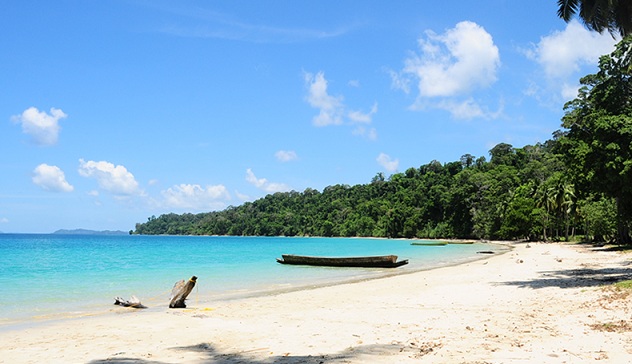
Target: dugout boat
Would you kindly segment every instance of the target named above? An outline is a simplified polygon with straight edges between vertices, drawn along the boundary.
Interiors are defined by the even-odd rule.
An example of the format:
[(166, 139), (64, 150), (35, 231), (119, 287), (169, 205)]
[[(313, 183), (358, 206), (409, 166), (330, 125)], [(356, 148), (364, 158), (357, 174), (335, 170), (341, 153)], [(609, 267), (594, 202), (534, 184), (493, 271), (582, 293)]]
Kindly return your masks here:
[(282, 264), (297, 265), (323, 266), (336, 267), (351, 267), (374, 268), (396, 268), (408, 264), (408, 260), (397, 261), (397, 255), (375, 256), (353, 257), (329, 257), (307, 256), (284, 254), (281, 259), (277, 258), (277, 262)]

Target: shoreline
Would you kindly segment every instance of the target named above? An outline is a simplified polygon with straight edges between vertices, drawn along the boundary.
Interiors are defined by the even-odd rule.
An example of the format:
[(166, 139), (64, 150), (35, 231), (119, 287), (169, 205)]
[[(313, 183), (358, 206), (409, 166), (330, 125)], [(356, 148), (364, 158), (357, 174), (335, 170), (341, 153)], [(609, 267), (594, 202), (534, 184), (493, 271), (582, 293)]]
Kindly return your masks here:
[(190, 296), (187, 309), (170, 310), (160, 308), (141, 310), (113, 306), (106, 315), (82, 317), (0, 332), (0, 357), (7, 362), (165, 363), (169, 362), (220, 363), (365, 363), (418, 362), (422, 356), (425, 363), (538, 362), (542, 363), (579, 362), (632, 362), (632, 327), (623, 324), (631, 319), (632, 303), (627, 295), (600, 287), (616, 280), (632, 278), (631, 258), (623, 254), (591, 250), (587, 247), (552, 243), (518, 243), (508, 252), (456, 265), (352, 282), (245, 298), (196, 302), (194, 295)]

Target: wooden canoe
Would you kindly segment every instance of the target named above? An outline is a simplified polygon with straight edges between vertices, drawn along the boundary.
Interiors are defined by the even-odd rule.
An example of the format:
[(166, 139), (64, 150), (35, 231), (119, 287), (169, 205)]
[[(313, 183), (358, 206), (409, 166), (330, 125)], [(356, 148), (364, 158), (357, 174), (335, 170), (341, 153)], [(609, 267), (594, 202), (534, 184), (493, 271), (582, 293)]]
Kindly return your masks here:
[(354, 267), (377, 268), (393, 268), (402, 266), (408, 264), (408, 260), (397, 261), (397, 255), (377, 256), (355, 257), (323, 257), (311, 256), (289, 255), (282, 255), (282, 259), (277, 258), (277, 262), (282, 264), (320, 266), (343, 267)]

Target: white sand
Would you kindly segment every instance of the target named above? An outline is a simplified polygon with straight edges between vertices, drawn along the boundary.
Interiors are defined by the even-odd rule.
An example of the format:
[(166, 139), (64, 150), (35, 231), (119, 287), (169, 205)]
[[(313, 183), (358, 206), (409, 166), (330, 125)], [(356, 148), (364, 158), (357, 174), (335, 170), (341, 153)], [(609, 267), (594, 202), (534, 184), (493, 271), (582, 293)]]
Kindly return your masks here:
[(368, 281), (240, 300), (209, 302), (198, 305), (192, 298), (186, 310), (153, 309), (139, 310), (114, 306), (109, 314), (39, 325), (31, 328), (0, 332), (0, 363), (369, 363), (632, 363), (632, 296), (602, 286), (615, 280), (632, 279), (631, 257), (621, 253), (591, 251), (588, 247), (553, 244), (518, 244), (511, 252), (462, 265)]

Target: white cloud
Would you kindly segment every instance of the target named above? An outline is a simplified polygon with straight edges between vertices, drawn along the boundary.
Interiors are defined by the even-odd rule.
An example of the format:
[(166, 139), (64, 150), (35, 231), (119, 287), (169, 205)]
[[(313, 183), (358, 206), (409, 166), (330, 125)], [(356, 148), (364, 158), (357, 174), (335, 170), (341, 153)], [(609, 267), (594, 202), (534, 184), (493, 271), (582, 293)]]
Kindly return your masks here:
[(348, 114), (349, 119), (353, 122), (360, 123), (365, 123), (370, 124), (372, 121), (372, 116), (377, 113), (378, 108), (376, 102), (372, 107), (370, 111), (367, 113), (363, 113), (359, 111), (350, 111)]
[(401, 90), (408, 95), (410, 92), (410, 88), (411, 78), (407, 75), (403, 73), (399, 73), (392, 70), (388, 70), (388, 72), (391, 77), (391, 88)]
[(230, 200), (230, 195), (225, 186), (221, 185), (208, 186), (203, 187), (198, 184), (179, 184), (171, 187), (161, 192), (164, 199), (164, 203), (167, 207), (172, 208), (204, 210), (216, 210), (224, 208), (226, 205), (224, 201)]
[(544, 72), (549, 79), (565, 79), (580, 70), (581, 65), (597, 65), (600, 56), (612, 52), (617, 41), (611, 37), (608, 33), (602, 34), (590, 31), (585, 28), (576, 20), (572, 20), (563, 31), (555, 31), (551, 35), (543, 37), (533, 50), (527, 51), (527, 55), (538, 63), (543, 67)]
[(481, 108), (471, 97), (466, 100), (459, 101), (449, 100), (443, 100), (437, 104), (438, 108), (451, 112), (452, 116), (457, 119), (472, 119), (476, 117), (485, 117), (485, 112)]
[(287, 162), (299, 159), (295, 151), (290, 151), (280, 150), (275, 153), (275, 157), (280, 161), (283, 162)]
[(286, 192), (290, 190), (289, 186), (282, 183), (269, 182), (266, 178), (257, 178), (250, 168), (246, 170), (246, 181), (250, 183), (256, 187), (268, 193), (282, 192)]
[[(319, 109), (319, 114), (313, 118), (313, 124), (317, 126), (340, 125), (344, 124), (351, 125), (359, 123), (370, 124), (375, 113), (377, 113), (377, 102), (373, 105), (368, 113), (356, 110), (348, 110), (344, 104), (342, 96), (334, 97), (327, 92), (328, 83), (322, 71), (314, 75), (310, 73), (305, 73), (305, 81), (308, 87), (308, 94), (306, 98), (311, 107)], [(361, 128), (355, 127), (351, 134), (365, 136), (371, 140), (376, 139), (377, 131), (373, 128)], [(359, 87), (360, 83), (356, 80), (349, 81), (349, 86), (354, 87)], [(370, 134), (365, 131), (370, 130)]]
[(315, 126), (339, 125), (343, 122), (342, 118), (344, 109), (341, 96), (335, 97), (329, 95), (327, 91), (328, 83), (324, 76), (324, 72), (320, 72), (315, 75), (309, 73), (305, 73), (305, 81), (308, 85), (308, 91), (307, 102), (313, 107), (319, 109), (319, 114), (312, 119)]
[(142, 194), (137, 181), (133, 175), (122, 165), (115, 165), (106, 161), (86, 161), (79, 159), (80, 165), (78, 172), (81, 176), (96, 179), (100, 188), (115, 195), (122, 196), (129, 196), (138, 194)]
[(426, 39), (419, 39), (419, 45), (423, 52), (421, 56), (415, 56), (406, 60), (405, 72), (415, 75), (419, 79), (418, 86), (421, 97), (443, 97), (456, 95), (469, 92), (473, 89), (489, 86), (496, 80), (496, 71), (500, 64), (498, 48), (494, 45), (492, 37), (480, 26), (472, 22), (465, 21), (457, 24), (455, 28), (447, 30), (444, 35), (438, 35), (431, 31), (426, 32)]
[(21, 124), (23, 132), (31, 137), (36, 144), (42, 146), (47, 146), (57, 144), (60, 128), (59, 121), (67, 116), (61, 109), (51, 108), (49, 115), (45, 112), (40, 112), (36, 107), (30, 107), (24, 111), (21, 115), (12, 116), (13, 121)]
[[(469, 95), (474, 91), (488, 87), (497, 80), (497, 71), (500, 66), (500, 60), (499, 51), (491, 36), (484, 28), (477, 24), (469, 21), (464, 21), (459, 23), (453, 28), (440, 35), (428, 30), (423, 38), (419, 39), (420, 54), (413, 53), (410, 57), (404, 60), (405, 68), (399, 73), (391, 72), (392, 86), (405, 92), (410, 93), (410, 84), (416, 84), (418, 93), (413, 109), (421, 109), (427, 106), (442, 108), (448, 98), (451, 103), (463, 105), (463, 101), (454, 99), (465, 96), (468, 100), (466, 104), (471, 108), (481, 108), (475, 104)], [(457, 110), (447, 109), (456, 117), (461, 117), (465, 114)], [(486, 114), (470, 113), (471, 117), (487, 116)]]
[(612, 52), (618, 39), (613, 39), (609, 33), (602, 34), (588, 30), (577, 21), (572, 19), (563, 31), (556, 31), (549, 35), (541, 38), (539, 43), (531, 49), (524, 51), (528, 58), (535, 61), (541, 66), (546, 79), (549, 85), (555, 88), (564, 100), (571, 99), (577, 97), (578, 79), (584, 75), (578, 75), (583, 66), (592, 66), (597, 65), (601, 55), (608, 54)]
[(8, 223), (9, 221), (9, 219), (5, 217), (1, 218), (0, 219), (0, 223)]
[(382, 166), (386, 171), (391, 172), (391, 173), (396, 171), (399, 165), (399, 160), (397, 159), (393, 160), (390, 156), (384, 153), (380, 153), (376, 160), (380, 166)]
[(34, 170), (32, 180), (34, 184), (45, 190), (55, 192), (72, 192), (75, 188), (66, 181), (64, 172), (58, 167), (45, 164), (39, 164)]

